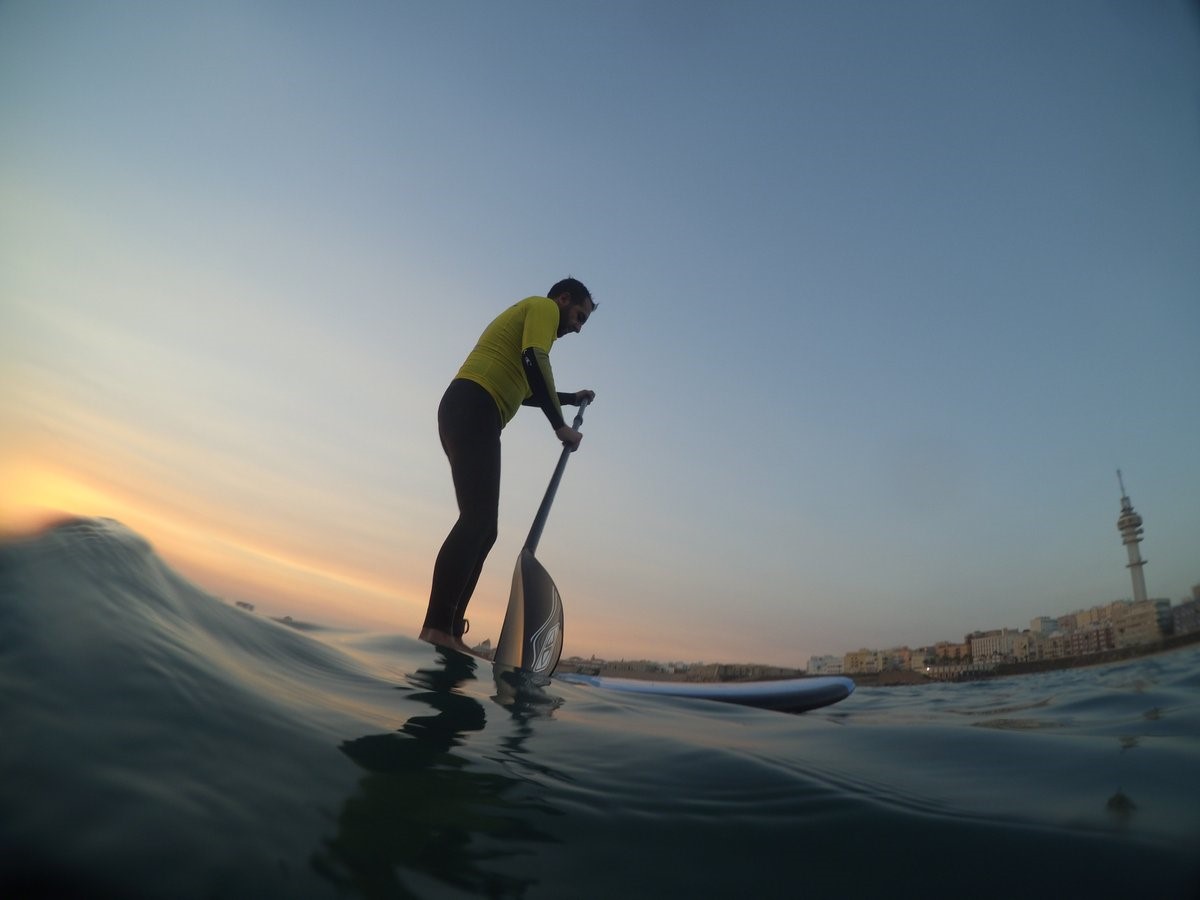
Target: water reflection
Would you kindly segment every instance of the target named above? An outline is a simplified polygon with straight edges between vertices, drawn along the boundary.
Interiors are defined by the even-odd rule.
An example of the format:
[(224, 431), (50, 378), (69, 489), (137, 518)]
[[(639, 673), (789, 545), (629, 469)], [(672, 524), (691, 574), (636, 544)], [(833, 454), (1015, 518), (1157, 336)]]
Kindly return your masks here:
[(493, 670), (496, 692), (491, 699), (508, 710), (514, 719), (522, 722), (534, 718), (549, 718), (563, 702), (563, 698), (549, 693), (547, 689), (551, 683), (548, 677), (495, 663)]
[[(344, 742), (339, 749), (367, 772), (338, 815), (337, 832), (312, 858), (314, 869), (343, 888), (367, 897), (416, 897), (413, 883), (429, 877), (464, 890), (493, 897), (519, 897), (536, 882), (534, 866), (507, 866), (521, 875), (503, 871), (504, 863), (556, 838), (533, 823), (552, 811), (528, 790), (529, 780), (505, 774), (503, 765), (483, 771), (480, 761), (454, 752), (472, 732), (483, 732), (488, 719), (483, 705), (458, 688), (477, 677), (478, 661), (455, 651), (439, 648), (435, 665), (406, 676), (412, 689), (405, 698), (429, 706), (435, 713), (411, 716), (397, 732), (368, 735)], [(529, 719), (550, 714), (558, 704), (544, 692), (544, 687), (525, 682), (521, 677), (496, 676), (496, 702), (509, 711), (518, 724), (515, 734), (502, 740), (504, 758), (509, 761), (529, 756), (523, 745), (532, 732)]]

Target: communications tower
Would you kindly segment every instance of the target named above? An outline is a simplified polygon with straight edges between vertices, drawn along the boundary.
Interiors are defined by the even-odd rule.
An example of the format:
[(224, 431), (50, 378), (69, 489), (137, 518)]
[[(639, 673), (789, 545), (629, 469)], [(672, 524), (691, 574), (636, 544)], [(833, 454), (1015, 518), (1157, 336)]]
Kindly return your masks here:
[(1130, 499), (1126, 494), (1119, 468), (1117, 472), (1122, 495), (1121, 500), (1121, 512), (1117, 525), (1128, 553), (1129, 561), (1127, 565), (1131, 572), (1134, 602), (1145, 601), (1147, 596), (1143, 569), (1146, 563), (1140, 556), (1139, 544), (1143, 538), (1142, 518), (1134, 511)]

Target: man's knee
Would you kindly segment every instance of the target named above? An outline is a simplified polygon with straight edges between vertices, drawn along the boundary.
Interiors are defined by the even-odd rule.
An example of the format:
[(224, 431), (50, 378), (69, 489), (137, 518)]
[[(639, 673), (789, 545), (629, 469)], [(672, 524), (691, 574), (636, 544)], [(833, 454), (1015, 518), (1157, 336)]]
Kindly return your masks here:
[(461, 530), (465, 533), (470, 535), (476, 545), (481, 551), (486, 552), (491, 549), (498, 537), (498, 520), (495, 514), (472, 515), (465, 512), (460, 521)]
[(493, 518), (484, 528), (481, 534), (481, 545), (484, 551), (490, 551), (498, 537), (498, 522)]

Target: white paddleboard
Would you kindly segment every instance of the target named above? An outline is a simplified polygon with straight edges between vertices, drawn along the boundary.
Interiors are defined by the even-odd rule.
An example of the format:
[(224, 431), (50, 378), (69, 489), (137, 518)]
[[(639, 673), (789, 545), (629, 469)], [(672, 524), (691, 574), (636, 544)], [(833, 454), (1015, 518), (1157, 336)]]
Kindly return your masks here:
[(789, 712), (800, 712), (827, 706), (845, 699), (853, 692), (855, 685), (851, 679), (837, 676), (814, 677), (750, 682), (697, 682), (655, 681), (573, 673), (555, 673), (554, 681), (585, 685), (613, 691), (708, 700)]

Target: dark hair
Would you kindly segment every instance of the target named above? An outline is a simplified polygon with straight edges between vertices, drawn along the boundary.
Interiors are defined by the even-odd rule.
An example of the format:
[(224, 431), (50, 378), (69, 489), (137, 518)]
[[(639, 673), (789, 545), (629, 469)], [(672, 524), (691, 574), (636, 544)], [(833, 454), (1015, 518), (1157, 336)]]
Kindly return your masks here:
[(572, 306), (581, 304), (586, 300), (592, 301), (593, 309), (597, 306), (588, 289), (577, 279), (569, 277), (556, 283), (546, 295), (553, 299), (564, 293), (570, 294)]

